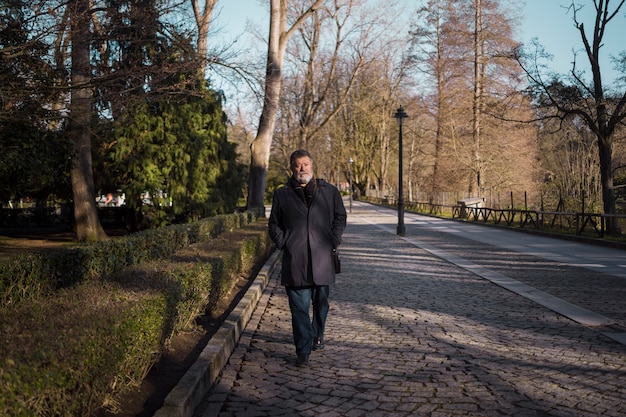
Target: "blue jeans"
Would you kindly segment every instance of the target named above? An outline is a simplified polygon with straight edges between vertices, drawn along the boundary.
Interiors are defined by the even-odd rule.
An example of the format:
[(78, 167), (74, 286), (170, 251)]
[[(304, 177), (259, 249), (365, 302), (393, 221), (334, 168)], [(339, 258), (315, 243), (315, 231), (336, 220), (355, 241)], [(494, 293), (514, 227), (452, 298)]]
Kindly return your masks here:
[[(319, 286), (315, 286), (305, 287), (286, 287), (292, 319), (292, 327), (294, 342), (296, 349), (296, 354), (311, 354), (313, 338), (323, 338), (326, 319), (329, 308), (329, 285)], [(310, 311), (311, 302), (313, 307), (313, 316), (311, 320)]]

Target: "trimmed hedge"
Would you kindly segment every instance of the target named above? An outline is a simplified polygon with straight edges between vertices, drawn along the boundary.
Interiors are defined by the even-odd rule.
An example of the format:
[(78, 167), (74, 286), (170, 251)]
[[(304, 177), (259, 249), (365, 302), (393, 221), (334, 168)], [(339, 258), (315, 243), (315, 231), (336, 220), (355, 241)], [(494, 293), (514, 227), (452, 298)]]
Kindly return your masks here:
[(120, 271), (124, 268), (147, 261), (169, 256), (190, 244), (198, 243), (213, 238), (226, 231), (236, 229), (260, 217), (260, 212), (248, 211), (249, 212), (218, 216), (187, 224), (173, 225), (162, 228), (143, 231), (120, 238), (68, 248), (57, 249), (42, 253), (22, 255), (0, 259), (0, 305), (9, 305), (47, 295), (56, 290), (68, 287), (87, 280), (105, 277)]
[(37, 303), (23, 303), (19, 308), (3, 311), (2, 328), (3, 343), (9, 344), (2, 352), (2, 369), (0, 373), (0, 416), (88, 416), (101, 407), (122, 380), (134, 377), (133, 372), (142, 364), (151, 363), (158, 352), (163, 329), (159, 324), (166, 315), (167, 305), (165, 297), (157, 292), (134, 294), (123, 293), (114, 287), (88, 283), (69, 290), (63, 290), (43, 302)]
[[(0, 415), (23, 416), (90, 416), (103, 407), (115, 409), (117, 399), (122, 393), (141, 382), (166, 348), (171, 337), (192, 324), (197, 316), (212, 308), (233, 286), (236, 278), (250, 273), (267, 259), (274, 249), (264, 224), (244, 215), (233, 215), (234, 221), (224, 217), (215, 221), (201, 221), (202, 225), (175, 226), (112, 240), (99, 244), (50, 253), (51, 258), (41, 255), (30, 257), (18, 257), (1, 265), (13, 265), (13, 271), (17, 271), (20, 282), (5, 293), (11, 302), (0, 307), (0, 368)], [(218, 239), (237, 241), (237, 249), (228, 250)], [(37, 285), (36, 276), (47, 276), (45, 284)], [(30, 259), (30, 269), (17, 260)], [(34, 281), (37, 288), (30, 290), (26, 285)], [(69, 273), (59, 273), (63, 265), (68, 267)], [(52, 280), (50, 276), (62, 276), (65, 280)], [(232, 232), (218, 235), (217, 230)]]

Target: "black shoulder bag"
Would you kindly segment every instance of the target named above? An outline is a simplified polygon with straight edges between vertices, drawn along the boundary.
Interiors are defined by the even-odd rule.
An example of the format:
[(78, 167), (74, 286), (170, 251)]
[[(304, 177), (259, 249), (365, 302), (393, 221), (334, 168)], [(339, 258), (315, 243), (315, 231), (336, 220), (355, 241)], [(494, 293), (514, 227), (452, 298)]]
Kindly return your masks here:
[(333, 261), (334, 265), (335, 273), (337, 273), (337, 274), (341, 272), (341, 261), (340, 256), (337, 250), (338, 249), (333, 249), (332, 254)]

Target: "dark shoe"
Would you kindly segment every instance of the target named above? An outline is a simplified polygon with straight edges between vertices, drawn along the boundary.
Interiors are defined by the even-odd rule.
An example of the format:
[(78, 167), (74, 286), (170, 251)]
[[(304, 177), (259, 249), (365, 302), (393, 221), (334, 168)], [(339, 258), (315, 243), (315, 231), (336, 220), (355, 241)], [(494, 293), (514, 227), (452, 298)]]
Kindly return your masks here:
[(315, 338), (313, 342), (312, 350), (323, 350), (325, 346), (321, 338)]
[(296, 365), (300, 367), (309, 366), (309, 355), (303, 354), (299, 354), (296, 360)]

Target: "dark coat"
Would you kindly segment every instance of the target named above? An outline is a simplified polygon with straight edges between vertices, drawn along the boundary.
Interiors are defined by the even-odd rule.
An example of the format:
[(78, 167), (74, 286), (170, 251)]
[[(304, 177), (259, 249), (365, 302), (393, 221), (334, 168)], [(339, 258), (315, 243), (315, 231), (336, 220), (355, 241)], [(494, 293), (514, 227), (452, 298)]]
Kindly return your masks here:
[[(342, 198), (337, 188), (321, 179), (314, 179), (303, 189), (292, 176), (286, 185), (274, 191), (273, 202), (268, 224), (270, 236), (279, 249), (283, 249), (283, 258), (281, 276), (283, 285), (289, 286), (328, 285), (334, 283), (335, 279), (334, 265), (332, 259), (332, 250), (340, 245), (343, 232), (346, 226), (346, 212)], [(305, 193), (309, 195), (309, 203), (307, 205)]]

